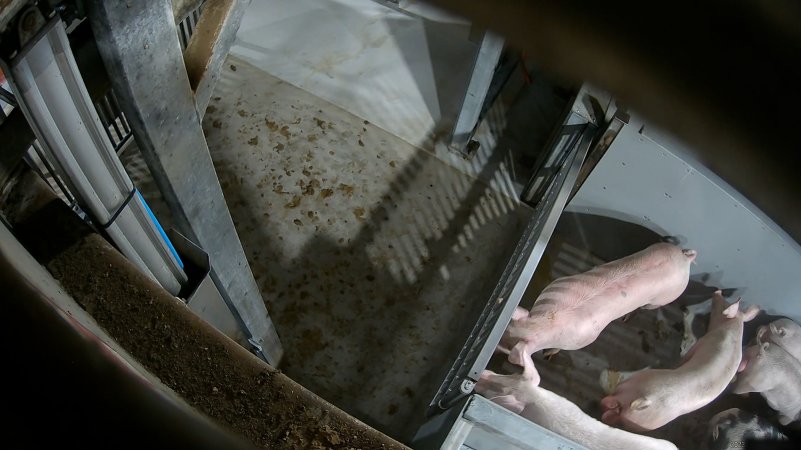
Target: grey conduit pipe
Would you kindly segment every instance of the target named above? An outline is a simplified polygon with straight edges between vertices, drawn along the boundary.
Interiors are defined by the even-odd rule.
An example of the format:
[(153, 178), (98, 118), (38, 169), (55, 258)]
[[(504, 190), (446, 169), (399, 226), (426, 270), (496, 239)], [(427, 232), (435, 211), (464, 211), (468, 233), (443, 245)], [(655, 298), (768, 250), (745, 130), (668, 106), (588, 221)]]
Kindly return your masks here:
[(5, 71), (8, 76), (21, 108), (46, 154), (81, 205), (91, 216), (98, 227), (103, 228), (122, 253), (147, 275), (154, 279), (173, 295), (177, 295), (187, 280), (182, 263), (154, 216), (126, 173), (105, 131), (86, 89), (69, 45), (64, 25), (57, 16), (43, 26), (37, 35), (14, 57)]

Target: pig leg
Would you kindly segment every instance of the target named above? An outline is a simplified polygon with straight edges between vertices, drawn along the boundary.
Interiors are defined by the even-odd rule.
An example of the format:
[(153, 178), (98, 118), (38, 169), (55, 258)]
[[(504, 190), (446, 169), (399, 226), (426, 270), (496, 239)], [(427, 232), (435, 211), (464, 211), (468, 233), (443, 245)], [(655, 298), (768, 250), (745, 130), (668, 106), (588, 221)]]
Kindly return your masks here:
[(696, 316), (706, 314), (711, 312), (712, 300), (710, 299), (694, 305), (690, 305), (684, 308), (683, 315), (684, 332), (681, 344), (681, 356), (685, 356), (690, 349), (694, 346), (698, 339), (694, 334), (692, 326)]
[(561, 350), (557, 348), (550, 348), (552, 349), (548, 349), (543, 352), (543, 355), (546, 360), (549, 360), (554, 356)]
[[(516, 321), (524, 319), (529, 316), (529, 311), (519, 306), (517, 306), (514, 312), (510, 321)], [(507, 346), (503, 344), (504, 340), (503, 337), (500, 342), (496, 347), (495, 352), (507, 355), (509, 355), (511, 349)]]
[(476, 392), (494, 402), (518, 414), (523, 411), (526, 405), (532, 401), (532, 391), (541, 381), (530, 357), (526, 357), (523, 362), (523, 374), (503, 375), (487, 370), (482, 373), (475, 387)]

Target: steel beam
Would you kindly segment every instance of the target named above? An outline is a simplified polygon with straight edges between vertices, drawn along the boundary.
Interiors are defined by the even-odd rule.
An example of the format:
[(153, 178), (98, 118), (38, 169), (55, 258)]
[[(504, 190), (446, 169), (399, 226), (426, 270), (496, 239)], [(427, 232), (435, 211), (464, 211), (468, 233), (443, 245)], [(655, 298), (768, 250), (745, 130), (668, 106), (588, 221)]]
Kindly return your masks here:
[(490, 32), (484, 32), (476, 55), (471, 74), (462, 104), (453, 129), (450, 146), (453, 149), (463, 153), (468, 153), (467, 146), (474, 133), (479, 120), (483, 105), (490, 87), (496, 67), (503, 49), (504, 41), (500, 36)]
[(123, 110), (130, 123), (137, 142), (182, 234), (196, 242), (211, 256), (212, 278), (226, 301), (239, 316), (255, 352), (271, 364), (277, 365), (282, 357), (283, 350), (275, 328), (270, 319), (230, 216), (205, 140), (178, 40), (170, 1), (136, 2), (117, 0), (93, 0), (85, 3), (100, 52)]
[(202, 13), (184, 53), (184, 59), (191, 86), (195, 94), (195, 100), (198, 113), (202, 118), (207, 107), (213, 90), (219, 78), (220, 71), (234, 41), (246, 8), (250, 4), (250, 0), (208, 0), (204, 5)]

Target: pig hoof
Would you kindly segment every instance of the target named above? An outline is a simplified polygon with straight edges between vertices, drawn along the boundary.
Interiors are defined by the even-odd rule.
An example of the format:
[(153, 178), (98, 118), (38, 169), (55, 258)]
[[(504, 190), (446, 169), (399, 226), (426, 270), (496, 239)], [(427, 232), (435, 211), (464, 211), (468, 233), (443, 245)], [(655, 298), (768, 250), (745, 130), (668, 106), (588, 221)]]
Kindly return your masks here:
[(628, 313), (622, 318), (622, 322), (625, 323), (629, 321), (633, 314), (633, 312), (629, 313)]
[(561, 350), (559, 349), (549, 349), (544, 351), (543, 356), (545, 360), (550, 360), (554, 356)]

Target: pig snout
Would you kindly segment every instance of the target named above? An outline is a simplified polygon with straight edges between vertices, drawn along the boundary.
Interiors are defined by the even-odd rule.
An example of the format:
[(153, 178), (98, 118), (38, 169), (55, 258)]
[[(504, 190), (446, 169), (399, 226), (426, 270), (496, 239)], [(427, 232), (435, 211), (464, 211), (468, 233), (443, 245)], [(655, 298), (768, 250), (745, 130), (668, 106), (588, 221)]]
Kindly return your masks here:
[(682, 254), (691, 262), (695, 260), (697, 256), (697, 251), (693, 249), (682, 249)]
[(613, 396), (606, 396), (600, 402), (600, 406), (602, 413), (601, 421), (609, 425), (616, 426), (621, 424), (622, 420), (621, 413), (622, 407), (618, 399)]

